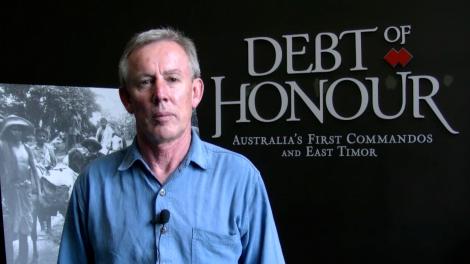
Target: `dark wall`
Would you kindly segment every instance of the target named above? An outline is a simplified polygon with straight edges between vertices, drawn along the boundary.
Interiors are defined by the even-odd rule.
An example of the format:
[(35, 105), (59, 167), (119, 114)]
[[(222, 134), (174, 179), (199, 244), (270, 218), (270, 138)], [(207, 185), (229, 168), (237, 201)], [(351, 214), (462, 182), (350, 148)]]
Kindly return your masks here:
[[(226, 3), (219, 1), (195, 1), (184, 3), (149, 1), (129, 4), (124, 1), (80, 1), (57, 3), (38, 1), (31, 3), (20, 1), (2, 4), (0, 20), (0, 83), (41, 84), (96, 87), (117, 87), (117, 63), (124, 44), (134, 33), (166, 24), (185, 31), (197, 43), (205, 85), (205, 97), (198, 111), (201, 133), (205, 139), (245, 154), (257, 165), (264, 177), (273, 207), (287, 263), (456, 263), (457, 259), (469, 260), (470, 222), (469, 138), (468, 133), (470, 121), (468, 107), (470, 77), (468, 64), (469, 50), (468, 4), (464, 1), (355, 1), (329, 1), (304, 3), (307, 1), (259, 1)], [(215, 85), (212, 77), (224, 76), (224, 100), (238, 100), (241, 83), (254, 85), (270, 80), (286, 87), (286, 81), (296, 81), (303, 87), (310, 87), (321, 79), (335, 80), (348, 77), (363, 80), (367, 77), (379, 76), (381, 88), (399, 71), (419, 75), (433, 76), (440, 84), (439, 93), (433, 98), (447, 120), (460, 134), (449, 133), (427, 105), (422, 106), (423, 119), (412, 116), (412, 91), (407, 89), (406, 112), (396, 120), (383, 120), (375, 116), (369, 106), (362, 117), (348, 121), (339, 120), (326, 112), (323, 124), (314, 118), (307, 108), (299, 103), (299, 114), (303, 122), (286, 122), (286, 117), (274, 122), (235, 123), (240, 114), (237, 107), (223, 108), (223, 135), (215, 139)], [(366, 71), (351, 71), (345, 66), (329, 73), (287, 74), (285, 56), (278, 71), (266, 76), (256, 77), (248, 75), (246, 38), (265, 36), (275, 39), (285, 48), (283, 35), (308, 33), (310, 37), (310, 43), (296, 42), (297, 47), (306, 46), (306, 55), (300, 56), (295, 67), (305, 68), (315, 60), (313, 44), (315, 36), (321, 32), (339, 33), (350, 29), (376, 28), (378, 32), (363, 37), (364, 64), (370, 68)], [(280, 154), (293, 146), (284, 144), (267, 146), (233, 144), (234, 136), (303, 136), (304, 143), (294, 147), (305, 150), (305, 138), (312, 133), (319, 135), (376, 134), (432, 134), (433, 142), (429, 144), (383, 144), (368, 146), (378, 153), (378, 157), (316, 157), (285, 158)], [(404, 67), (393, 68), (385, 63), (383, 57), (388, 49), (406, 47), (413, 55), (413, 59)], [(388, 26), (411, 25), (412, 30), (405, 44), (387, 43), (381, 35)], [(343, 113), (357, 109), (358, 93), (346, 92), (337, 96), (335, 103)], [(279, 98), (267, 91), (259, 103), (261, 114), (272, 117), (280, 103)], [(347, 66), (354, 62), (354, 41), (345, 39), (337, 46)], [(380, 98), (392, 113), (397, 111), (401, 97), (393, 91)], [(269, 68), (273, 56), (268, 47), (260, 48), (259, 64)], [(312, 94), (313, 88), (305, 88), (307, 94)]]

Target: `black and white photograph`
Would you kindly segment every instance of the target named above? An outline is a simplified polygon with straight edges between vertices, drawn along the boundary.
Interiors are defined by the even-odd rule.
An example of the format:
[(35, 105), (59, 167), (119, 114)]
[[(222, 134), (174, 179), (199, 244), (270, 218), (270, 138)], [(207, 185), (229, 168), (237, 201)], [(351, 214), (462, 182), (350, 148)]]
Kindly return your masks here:
[(126, 112), (120, 101), (117, 89), (105, 88), (93, 88), (40, 85), (0, 84), (0, 159), (1, 195), (3, 218), (3, 230), (7, 263), (56, 263), (64, 220), (65, 213), (74, 182), (81, 171), (88, 163), (96, 158), (119, 150), (132, 143), (134, 135), (134, 118)]

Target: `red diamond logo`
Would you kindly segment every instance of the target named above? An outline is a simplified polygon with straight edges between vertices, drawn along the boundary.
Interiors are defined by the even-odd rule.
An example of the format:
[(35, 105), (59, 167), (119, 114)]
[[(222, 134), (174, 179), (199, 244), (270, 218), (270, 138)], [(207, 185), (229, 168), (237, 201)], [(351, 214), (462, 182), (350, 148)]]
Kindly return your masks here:
[(384, 60), (388, 63), (393, 67), (396, 67), (397, 64), (400, 64), (401, 67), (405, 67), (413, 57), (411, 53), (409, 52), (404, 48), (402, 48), (398, 51), (395, 51), (397, 50), (393, 48), (384, 56)]

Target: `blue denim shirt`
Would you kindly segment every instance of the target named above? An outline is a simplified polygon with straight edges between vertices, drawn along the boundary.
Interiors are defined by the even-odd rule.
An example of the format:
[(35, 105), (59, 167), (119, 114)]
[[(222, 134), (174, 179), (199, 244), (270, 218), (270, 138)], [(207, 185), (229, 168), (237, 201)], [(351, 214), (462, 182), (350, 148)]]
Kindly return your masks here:
[[(241, 155), (202, 141), (193, 131), (191, 144), (188, 154), (163, 186), (158, 182), (143, 159), (135, 142), (126, 149), (101, 158), (91, 163), (75, 183), (66, 217), (58, 259), (58, 263), (239, 263), (284, 263), (283, 255), (265, 187), (259, 172), (246, 158)], [(169, 222), (164, 225), (153, 221), (166, 208), (170, 213)]]

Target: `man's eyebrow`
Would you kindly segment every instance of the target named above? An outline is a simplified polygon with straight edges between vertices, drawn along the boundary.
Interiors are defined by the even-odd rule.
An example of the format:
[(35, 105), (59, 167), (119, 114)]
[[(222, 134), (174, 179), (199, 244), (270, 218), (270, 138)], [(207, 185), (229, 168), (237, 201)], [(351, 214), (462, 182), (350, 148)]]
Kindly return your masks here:
[(150, 73), (143, 72), (141, 73), (136, 74), (136, 78), (141, 78), (150, 77), (154, 77), (154, 74)]
[(183, 72), (179, 69), (171, 69), (163, 71), (163, 75), (179, 74), (180, 74)]
[[(135, 79), (148, 78), (155, 78), (155, 74), (154, 73), (146, 72), (141, 72), (136, 74)], [(182, 73), (183, 72), (179, 69), (170, 69), (168, 70), (164, 70), (162, 74), (162, 75), (166, 76), (170, 75), (175, 74), (181, 75)]]

